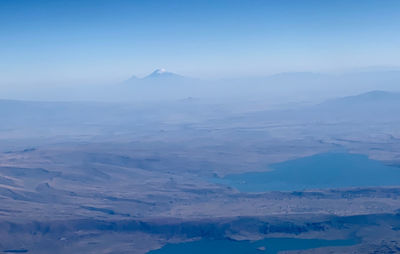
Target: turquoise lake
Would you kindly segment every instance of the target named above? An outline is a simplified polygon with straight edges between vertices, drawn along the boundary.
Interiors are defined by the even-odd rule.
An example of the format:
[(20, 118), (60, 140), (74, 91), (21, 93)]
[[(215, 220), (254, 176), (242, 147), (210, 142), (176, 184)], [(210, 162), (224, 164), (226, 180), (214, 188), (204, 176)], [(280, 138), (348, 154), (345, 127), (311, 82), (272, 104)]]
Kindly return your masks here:
[(275, 254), (280, 251), (289, 250), (301, 250), (332, 246), (349, 246), (357, 244), (359, 240), (352, 239), (344, 240), (333, 240), (311, 239), (281, 238), (271, 238), (258, 241), (235, 241), (227, 239), (223, 240), (204, 240), (175, 244), (168, 244), (160, 249), (148, 252), (148, 254), (227, 254)]
[(322, 189), (335, 188), (358, 187), (381, 186), (396, 186), (400, 185), (400, 168), (385, 165), (381, 162), (369, 159), (366, 155), (343, 153), (325, 153), (269, 165), (272, 170), (263, 172), (250, 172), (239, 174), (234, 174), (228, 175), (222, 178), (212, 178), (212, 182), (229, 186), (243, 192), (285, 191), (298, 191), (308, 189)]

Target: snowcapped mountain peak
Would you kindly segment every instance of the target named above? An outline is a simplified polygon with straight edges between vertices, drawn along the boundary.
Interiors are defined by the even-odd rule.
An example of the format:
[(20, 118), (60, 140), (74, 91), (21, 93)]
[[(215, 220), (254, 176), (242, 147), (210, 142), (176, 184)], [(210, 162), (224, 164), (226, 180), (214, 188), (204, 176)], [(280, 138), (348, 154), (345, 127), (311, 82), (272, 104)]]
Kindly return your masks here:
[(154, 71), (149, 75), (144, 78), (154, 78), (167, 77), (172, 78), (176, 77), (180, 77), (181, 76), (174, 73), (166, 71), (166, 69), (162, 68), (158, 69), (157, 69)]
[(173, 84), (187, 82), (185, 81), (191, 80), (187, 78), (178, 74), (170, 72), (163, 68), (161, 68), (155, 70), (148, 75), (144, 77), (140, 78), (138, 78), (134, 76), (127, 80), (122, 83), (129, 84), (145, 84), (147, 85), (155, 83), (161, 83), (165, 84), (170, 83), (172, 82)]
[(161, 68), (159, 69), (157, 69), (152, 73), (157, 74), (162, 74), (168, 71), (165, 70), (167, 69)]

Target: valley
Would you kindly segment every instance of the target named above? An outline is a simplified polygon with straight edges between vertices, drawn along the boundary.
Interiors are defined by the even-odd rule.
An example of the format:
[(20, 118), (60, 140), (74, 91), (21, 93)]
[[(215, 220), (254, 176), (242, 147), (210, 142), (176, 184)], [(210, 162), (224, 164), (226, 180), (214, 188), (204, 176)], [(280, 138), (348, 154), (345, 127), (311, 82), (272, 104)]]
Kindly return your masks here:
[[(198, 241), (244, 241), (278, 241), (282, 239), (306, 239), (342, 241), (356, 241), (344, 246), (316, 245), (317, 249), (296, 249), (300, 253), (312, 253), (338, 250), (342, 253), (364, 253), (365, 248), (378, 250), (383, 247), (397, 252), (400, 226), (400, 187), (398, 177), (400, 167), (399, 118), (393, 115), (387, 123), (387, 107), (394, 112), (400, 104), (384, 105), (381, 114), (366, 124), (364, 117), (357, 114), (357, 108), (342, 114), (323, 105), (297, 110), (232, 112), (227, 114), (221, 106), (200, 106), (196, 103), (181, 101), (173, 106), (177, 110), (148, 114), (146, 108), (116, 105), (100, 116), (77, 109), (82, 114), (79, 118), (63, 119), (73, 107), (59, 107), (49, 104), (59, 117), (46, 122), (46, 116), (32, 113), (38, 120), (31, 122), (14, 114), (2, 125), (0, 151), (0, 237), (0, 252), (70, 253), (78, 249), (87, 253), (169, 253), (155, 250), (167, 244)], [(105, 114), (114, 115), (114, 120), (109, 125), (103, 121)], [(281, 182), (276, 188), (270, 182), (274, 176)], [(386, 102), (374, 97), (373, 105)], [(233, 180), (232, 185), (214, 179)], [(256, 187), (258, 182), (262, 188), (248, 189), (242, 185)], [(331, 118), (320, 118), (329, 111)], [(256, 247), (253, 253), (264, 252)], [(97, 113), (96, 105), (89, 104)], [(17, 127), (10, 124), (19, 120)], [(194, 114), (196, 107), (201, 116)]]

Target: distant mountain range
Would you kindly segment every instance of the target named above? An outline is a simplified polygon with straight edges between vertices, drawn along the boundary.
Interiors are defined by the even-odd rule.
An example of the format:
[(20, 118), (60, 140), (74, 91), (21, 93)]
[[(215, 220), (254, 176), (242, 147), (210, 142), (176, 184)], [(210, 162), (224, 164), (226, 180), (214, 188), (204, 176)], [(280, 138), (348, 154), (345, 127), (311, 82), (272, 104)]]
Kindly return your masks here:
[(162, 69), (157, 69), (145, 77), (139, 78), (135, 76), (123, 82), (124, 87), (132, 88), (131, 92), (123, 92), (127, 95), (131, 94), (140, 94), (140, 98), (152, 98), (157, 95), (161, 98), (179, 98), (194, 97), (228, 99), (249, 98), (261, 100), (267, 100), (274, 103), (285, 103), (299, 101), (306, 101), (313, 102), (322, 101), (331, 98), (338, 97), (380, 89), (390, 91), (400, 90), (400, 71), (353, 72), (351, 73), (333, 74), (306, 72), (290, 72), (261, 77), (255, 77), (224, 79), (217, 79), (211, 80), (190, 78)]
[[(360, 119), (382, 119), (395, 120), (400, 119), (396, 112), (400, 112), (400, 93), (381, 91), (372, 91), (354, 96), (350, 96), (328, 100), (322, 103), (297, 109), (283, 110), (267, 110), (244, 113), (250, 122), (258, 119), (293, 119), (301, 121), (335, 119), (355, 120)], [(54, 123), (67, 122), (82, 122), (96, 121), (104, 118), (105, 114), (110, 119), (117, 121), (121, 119), (126, 115), (136, 114), (136, 119), (139, 114), (135, 107), (123, 104), (87, 102), (38, 102), (6, 100), (0, 100), (0, 118), (3, 119), (3, 126), (6, 122), (9, 124), (26, 122), (48, 124), (49, 121)], [(170, 105), (173, 112), (178, 112), (180, 107), (183, 110), (190, 110), (191, 104), (187, 101), (194, 101), (191, 99), (171, 101), (164, 105)], [(202, 100), (192, 106), (201, 110), (206, 110), (206, 107), (202, 108), (198, 108)], [(160, 108), (154, 111), (160, 112)], [(166, 91), (169, 89), (160, 89)]]
[(308, 116), (315, 119), (351, 121), (351, 122), (358, 121), (366, 121), (379, 122), (384, 121), (386, 122), (399, 121), (400, 117), (396, 114), (400, 111), (400, 93), (375, 90), (357, 95), (328, 100), (320, 104), (314, 106), (306, 110)]
[(357, 95), (328, 100), (316, 106), (319, 109), (334, 111), (338, 111), (340, 110), (345, 114), (352, 111), (360, 111), (360, 113), (367, 114), (378, 111), (383, 111), (383, 113), (396, 113), (389, 111), (396, 109), (400, 109), (400, 93), (396, 92), (391, 92), (375, 90)]
[(339, 103), (343, 104), (350, 103), (354, 104), (359, 103), (388, 103), (393, 101), (397, 103), (400, 103), (400, 93), (396, 92), (392, 92), (376, 90), (357, 95), (353, 96), (349, 96), (333, 100), (331, 100), (325, 103)]
[(157, 69), (148, 75), (142, 78), (138, 78), (137, 76), (133, 76), (129, 79), (123, 82), (123, 84), (131, 85), (144, 84), (158, 84), (163, 83), (167, 85), (168, 85), (185, 82), (193, 79), (189, 78), (188, 78), (166, 70), (162, 68), (161, 69)]
[(318, 104), (303, 106), (298, 108), (257, 111), (258, 112), (248, 113), (239, 118), (241, 121), (252, 122), (258, 122), (263, 119), (266, 121), (280, 121), (282, 120), (294, 122), (344, 122), (370, 123), (375, 122), (400, 122), (400, 116), (396, 113), (400, 111), (400, 93), (375, 90), (357, 95), (353, 96), (348, 96), (330, 99)]
[(329, 99), (342, 97), (353, 94), (360, 94), (370, 91), (378, 90), (393, 91), (400, 91), (400, 71), (351, 72), (351, 73), (334, 74), (303, 72), (289, 72), (268, 76), (209, 80), (192, 78), (168, 71), (164, 69), (157, 69), (143, 77), (134, 76), (122, 82), (106, 84), (78, 85), (28, 86), (8, 86), (7, 88), (0, 86), (0, 93), (2, 98), (26, 100), (45, 101), (92, 101), (115, 102), (167, 101), (180, 100), (190, 97), (215, 100), (220, 102), (227, 101), (257, 101), (262, 104), (277, 105), (298, 103), (313, 104)]

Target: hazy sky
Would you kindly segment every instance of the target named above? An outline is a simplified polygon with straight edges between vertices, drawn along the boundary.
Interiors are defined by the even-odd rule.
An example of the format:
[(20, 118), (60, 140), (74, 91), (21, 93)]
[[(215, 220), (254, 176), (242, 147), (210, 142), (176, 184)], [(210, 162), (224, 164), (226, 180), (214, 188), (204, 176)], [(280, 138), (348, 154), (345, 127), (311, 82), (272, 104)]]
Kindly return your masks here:
[(88, 80), (92, 81), (125, 79), (132, 75), (144, 75), (156, 68), (162, 67), (174, 72), (195, 77), (221, 77), (247, 75), (260, 75), (288, 71), (321, 71), (382, 65), (400, 66), (400, 0), (277, 0), (271, 1), (237, 0), (158, 0), (126, 1), (120, 0), (0, 0), (0, 84), (17, 83)]

